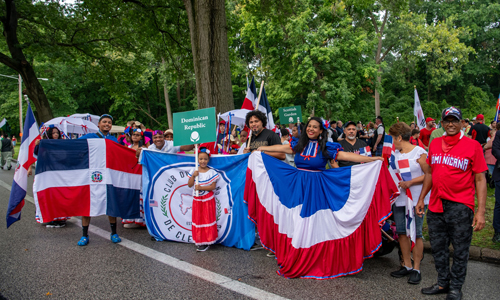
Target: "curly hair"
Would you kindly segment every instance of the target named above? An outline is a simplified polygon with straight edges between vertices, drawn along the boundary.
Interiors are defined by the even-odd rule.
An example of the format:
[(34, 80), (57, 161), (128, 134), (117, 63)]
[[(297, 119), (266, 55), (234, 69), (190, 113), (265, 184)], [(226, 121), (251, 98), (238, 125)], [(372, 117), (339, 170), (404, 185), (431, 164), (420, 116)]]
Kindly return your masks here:
[(254, 116), (259, 119), (262, 123), (264, 128), (266, 127), (267, 123), (267, 116), (262, 112), (258, 110), (254, 110), (247, 113), (245, 123), (247, 127), (250, 127), (249, 122), (251, 117)]
[(301, 134), (299, 138), (299, 142), (297, 144), (294, 148), (295, 153), (301, 153), (303, 150), (308, 144), (310, 140), (307, 134), (307, 130), (305, 130), (308, 126), (311, 121), (315, 121), (319, 123), (320, 127), (323, 131), (322, 132), (318, 138), (318, 143), (320, 150), (322, 153), (324, 157), (329, 157), (329, 155), (326, 149), (326, 145), (328, 137), (328, 135), (327, 130), (323, 129), (322, 125), (322, 121), (320, 118), (316, 117), (311, 117), (305, 125), (303, 130), (302, 129)]

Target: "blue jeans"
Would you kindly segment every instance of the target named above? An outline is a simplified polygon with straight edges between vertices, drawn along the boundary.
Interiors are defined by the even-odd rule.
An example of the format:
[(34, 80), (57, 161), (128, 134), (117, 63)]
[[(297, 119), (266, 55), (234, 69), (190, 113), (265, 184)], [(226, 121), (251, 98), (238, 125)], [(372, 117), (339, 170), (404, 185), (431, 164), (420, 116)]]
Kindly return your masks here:
[(495, 181), (495, 203), (494, 210), (493, 223), (493, 227), (495, 231), (495, 233), (500, 232), (500, 181)]
[[(396, 233), (399, 235), (406, 235), (406, 207), (402, 206), (403, 207), (398, 207), (394, 205), (393, 208), (393, 214), (396, 225)], [(419, 217), (415, 211), (414, 216), (415, 216), (416, 238), (422, 238), (422, 232), (424, 216)], [(425, 205), (424, 212), (427, 211), (427, 205)]]

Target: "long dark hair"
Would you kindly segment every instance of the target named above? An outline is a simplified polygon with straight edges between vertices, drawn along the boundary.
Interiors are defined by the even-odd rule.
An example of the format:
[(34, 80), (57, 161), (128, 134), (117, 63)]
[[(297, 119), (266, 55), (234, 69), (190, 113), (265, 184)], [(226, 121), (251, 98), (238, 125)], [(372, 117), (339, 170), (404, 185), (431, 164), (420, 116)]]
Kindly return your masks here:
[(300, 136), (299, 141), (295, 147), (294, 148), (295, 153), (301, 153), (308, 144), (310, 140), (308, 136), (306, 131), (308, 126), (311, 121), (316, 121), (320, 124), (320, 128), (324, 131), (320, 134), (318, 138), (318, 142), (319, 148), (322, 153), (324, 157), (329, 157), (329, 155), (326, 149), (327, 137), (327, 130), (324, 129), (322, 125), (322, 121), (320, 118), (316, 117), (311, 117), (303, 128), (303, 129)]
[(53, 139), (52, 135), (54, 130), (58, 130), (56, 131), (60, 134), (59, 135), (58, 139), (62, 139), (62, 135), (60, 130), (58, 128), (54, 127), (50, 127), (47, 131), (47, 135), (48, 139)]

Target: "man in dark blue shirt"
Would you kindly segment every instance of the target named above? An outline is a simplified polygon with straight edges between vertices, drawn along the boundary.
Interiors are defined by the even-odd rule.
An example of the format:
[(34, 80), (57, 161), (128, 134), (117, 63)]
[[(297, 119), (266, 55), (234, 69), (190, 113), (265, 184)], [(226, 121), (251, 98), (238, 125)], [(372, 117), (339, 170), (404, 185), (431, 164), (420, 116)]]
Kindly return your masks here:
[[(118, 143), (117, 139), (109, 133), (112, 127), (113, 117), (107, 114), (105, 114), (100, 117), (98, 125), (99, 129), (98, 133), (89, 133), (79, 138), (81, 139), (85, 139), (102, 138), (111, 140)], [(89, 243), (88, 230), (91, 218), (90, 216), (82, 216), (82, 224), (83, 234), (78, 244), (80, 246), (85, 246)], [(113, 243), (118, 243), (122, 241), (116, 232), (116, 217), (108, 216), (110, 224), (111, 230), (111, 234), (110, 238)]]

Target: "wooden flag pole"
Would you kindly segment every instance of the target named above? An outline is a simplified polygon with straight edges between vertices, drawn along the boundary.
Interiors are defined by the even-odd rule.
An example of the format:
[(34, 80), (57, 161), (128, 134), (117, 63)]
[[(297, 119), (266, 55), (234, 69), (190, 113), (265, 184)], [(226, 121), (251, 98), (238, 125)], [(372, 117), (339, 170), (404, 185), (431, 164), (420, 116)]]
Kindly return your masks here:
[[(264, 81), (262, 81), (261, 84), (259, 94), (256, 102), (256, 106), (254, 110), (258, 110), (258, 105), (259, 107), (260, 100), (262, 93), (262, 92), (264, 85)], [(251, 133), (247, 141), (247, 148), (250, 148), (251, 141), (252, 135)]]
[[(198, 144), (195, 144), (195, 171), (197, 171), (199, 170), (198, 153)], [(195, 188), (199, 183), (199, 173), (195, 180)], [(199, 196), (199, 192), (196, 188), (195, 195), (197, 197)]]

